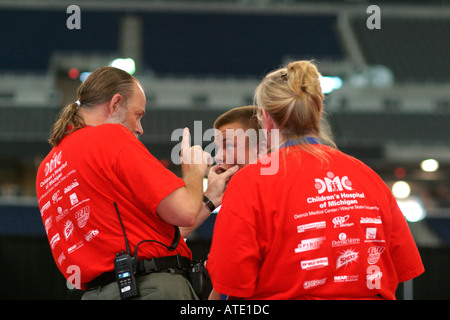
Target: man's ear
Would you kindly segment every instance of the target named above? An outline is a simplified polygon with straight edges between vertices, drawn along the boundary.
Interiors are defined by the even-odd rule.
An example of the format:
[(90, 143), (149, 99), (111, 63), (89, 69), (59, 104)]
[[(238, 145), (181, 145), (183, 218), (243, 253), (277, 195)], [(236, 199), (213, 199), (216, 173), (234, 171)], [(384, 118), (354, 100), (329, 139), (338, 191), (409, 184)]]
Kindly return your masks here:
[(121, 104), (123, 102), (123, 98), (121, 94), (115, 94), (108, 105), (108, 115), (111, 116), (113, 115), (116, 110), (117, 106)]

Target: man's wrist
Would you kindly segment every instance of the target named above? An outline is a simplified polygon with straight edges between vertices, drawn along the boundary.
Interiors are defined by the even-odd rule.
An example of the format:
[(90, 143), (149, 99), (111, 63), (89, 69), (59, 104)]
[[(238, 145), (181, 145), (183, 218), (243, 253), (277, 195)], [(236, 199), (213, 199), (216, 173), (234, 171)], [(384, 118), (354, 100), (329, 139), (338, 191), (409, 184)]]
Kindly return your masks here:
[(204, 194), (203, 197), (203, 202), (208, 209), (212, 212), (216, 209), (216, 205)]

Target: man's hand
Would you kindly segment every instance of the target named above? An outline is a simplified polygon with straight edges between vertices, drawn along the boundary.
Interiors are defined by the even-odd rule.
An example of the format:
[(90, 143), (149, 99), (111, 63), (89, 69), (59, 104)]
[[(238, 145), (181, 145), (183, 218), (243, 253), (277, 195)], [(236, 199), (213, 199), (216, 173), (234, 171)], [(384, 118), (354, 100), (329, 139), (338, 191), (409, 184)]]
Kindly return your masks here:
[(183, 179), (185, 183), (185, 187), (177, 189), (161, 200), (157, 208), (157, 213), (165, 222), (182, 227), (190, 227), (195, 224), (203, 206), (203, 179), (206, 173), (208, 166), (211, 162), (211, 155), (203, 150), (199, 145), (190, 147), (190, 135), (189, 131), (186, 127), (183, 132), (183, 136), (181, 144), (181, 154), (180, 152)]
[(225, 170), (222, 165), (218, 164), (211, 167), (208, 176), (208, 185), (205, 194), (216, 206), (220, 205), (222, 201), (222, 197), (228, 182), (234, 174), (238, 171), (239, 167), (240, 166), (236, 165)]
[(197, 171), (198, 169), (203, 177), (205, 175), (208, 168), (208, 166), (212, 164), (212, 159), (210, 154), (206, 152), (198, 145), (190, 146), (190, 133), (188, 128), (184, 128), (181, 144), (181, 151), (180, 153), (183, 176), (188, 172), (192, 170)]

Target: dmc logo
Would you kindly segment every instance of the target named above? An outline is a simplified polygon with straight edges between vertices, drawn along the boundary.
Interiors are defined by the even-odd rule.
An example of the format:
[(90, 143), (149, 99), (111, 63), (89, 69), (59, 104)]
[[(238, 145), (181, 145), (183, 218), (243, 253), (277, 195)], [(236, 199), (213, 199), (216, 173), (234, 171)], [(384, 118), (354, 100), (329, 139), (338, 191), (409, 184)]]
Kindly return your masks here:
[(350, 180), (349, 180), (347, 176), (345, 176), (341, 178), (339, 176), (335, 176), (333, 172), (328, 172), (326, 178), (325, 176), (323, 180), (316, 178), (315, 181), (315, 187), (318, 191), (319, 194), (322, 194), (326, 190), (329, 192), (343, 191), (344, 189), (349, 190), (354, 190), (351, 188), (352, 184)]
[(46, 176), (54, 170), (58, 166), (61, 164), (62, 151), (58, 152), (60, 153), (55, 153), (50, 161), (45, 164), (45, 176)]

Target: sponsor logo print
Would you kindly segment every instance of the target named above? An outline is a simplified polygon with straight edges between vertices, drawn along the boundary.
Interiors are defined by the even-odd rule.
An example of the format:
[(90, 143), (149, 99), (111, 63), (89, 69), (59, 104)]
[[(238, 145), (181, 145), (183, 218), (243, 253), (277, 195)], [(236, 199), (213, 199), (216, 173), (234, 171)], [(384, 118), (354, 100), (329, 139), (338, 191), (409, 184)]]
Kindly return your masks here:
[(382, 224), (382, 221), (380, 217), (375, 218), (369, 217), (361, 217), (360, 222), (360, 224)]
[(79, 182), (78, 184), (77, 179), (73, 179), (75, 180), (68, 186), (64, 188), (64, 194), (65, 194), (71, 191), (71, 190), (77, 186), (79, 186)]
[(50, 216), (50, 217), (46, 219), (44, 224), (46, 233), (47, 235), (50, 228), (51, 228), (53, 224), (52, 220), (52, 216)]
[(74, 228), (74, 226), (72, 222), (73, 221), (67, 220), (64, 225), (64, 235), (66, 240), (72, 235)]
[(55, 219), (56, 219), (57, 223), (58, 222), (62, 219), (67, 215), (69, 211), (68, 209), (64, 209), (64, 210), (60, 207), (58, 207), (57, 210), (58, 214)]
[(61, 266), (62, 262), (64, 261), (66, 257), (65, 256), (63, 251), (58, 258), (57, 260), (59, 265)]
[(340, 233), (339, 236), (339, 240), (337, 241), (333, 240), (332, 243), (332, 247), (335, 247), (349, 245), (356, 245), (360, 243), (360, 239), (358, 238), (347, 238), (347, 235), (344, 233)]
[(312, 280), (306, 281), (304, 282), (303, 287), (305, 289), (309, 289), (317, 287), (324, 284), (325, 283), (327, 278), (323, 278), (323, 279)]
[(99, 233), (98, 229), (94, 229), (96, 230), (91, 230), (87, 233), (86, 233), (84, 237), (85, 237), (86, 241), (89, 242), (95, 238)]
[(366, 228), (366, 238), (365, 242), (385, 242), (385, 240), (381, 239), (377, 239), (377, 228)]
[(63, 197), (59, 196), (60, 191), (59, 190), (52, 195), (53, 204), (54, 204), (61, 200), (62, 198)]
[(42, 217), (44, 213), (49, 207), (50, 209), (50, 201), (48, 201), (41, 209), (40, 211), (41, 215)]
[(378, 262), (382, 253), (385, 251), (385, 247), (383, 246), (373, 246), (368, 249), (368, 255), (367, 262), (370, 264), (374, 264)]
[(317, 237), (319, 238), (315, 238), (303, 240), (302, 241), (298, 246), (299, 247), (295, 248), (295, 253), (298, 253), (313, 250), (319, 249), (321, 244), (322, 244), (325, 239), (325, 237)]
[(376, 239), (377, 229), (378, 228), (366, 228), (366, 239), (369, 240), (374, 240)]
[(350, 216), (348, 215), (344, 215), (346, 216), (336, 216), (332, 221), (334, 225), (334, 229), (335, 228), (349, 227), (354, 225), (354, 223), (347, 223), (347, 219), (348, 220)]
[(321, 268), (328, 266), (328, 258), (326, 257), (321, 257), (323, 258), (319, 258), (311, 260), (307, 260), (301, 261), (301, 269), (305, 270), (309, 270)]
[(76, 193), (74, 193), (69, 196), (70, 202), (72, 206), (78, 203), (79, 200), (78, 199)]
[(342, 254), (337, 258), (336, 265), (336, 269), (338, 269), (342, 267), (344, 267), (357, 261), (359, 256), (359, 253), (351, 249), (349, 249), (342, 252)]
[(56, 234), (51, 238), (50, 243), (52, 250), (54, 249), (57, 244), (60, 240), (60, 236), (58, 232), (57, 234)]
[(77, 223), (79, 228), (83, 228), (86, 224), (90, 216), (90, 207), (88, 206), (86, 206), (76, 212), (75, 215), (76, 220), (77, 218)]
[(74, 245), (67, 249), (68, 253), (69, 254), (70, 254), (82, 247), (84, 246), (84, 245), (83, 241), (80, 241), (78, 242)]
[(298, 233), (302, 233), (306, 231), (313, 230), (322, 229), (326, 227), (326, 222), (324, 221), (319, 221), (321, 222), (317, 222), (301, 225), (297, 226), (297, 231)]
[(358, 275), (342, 275), (340, 276), (334, 276), (334, 282), (336, 283), (349, 282), (358, 281)]

